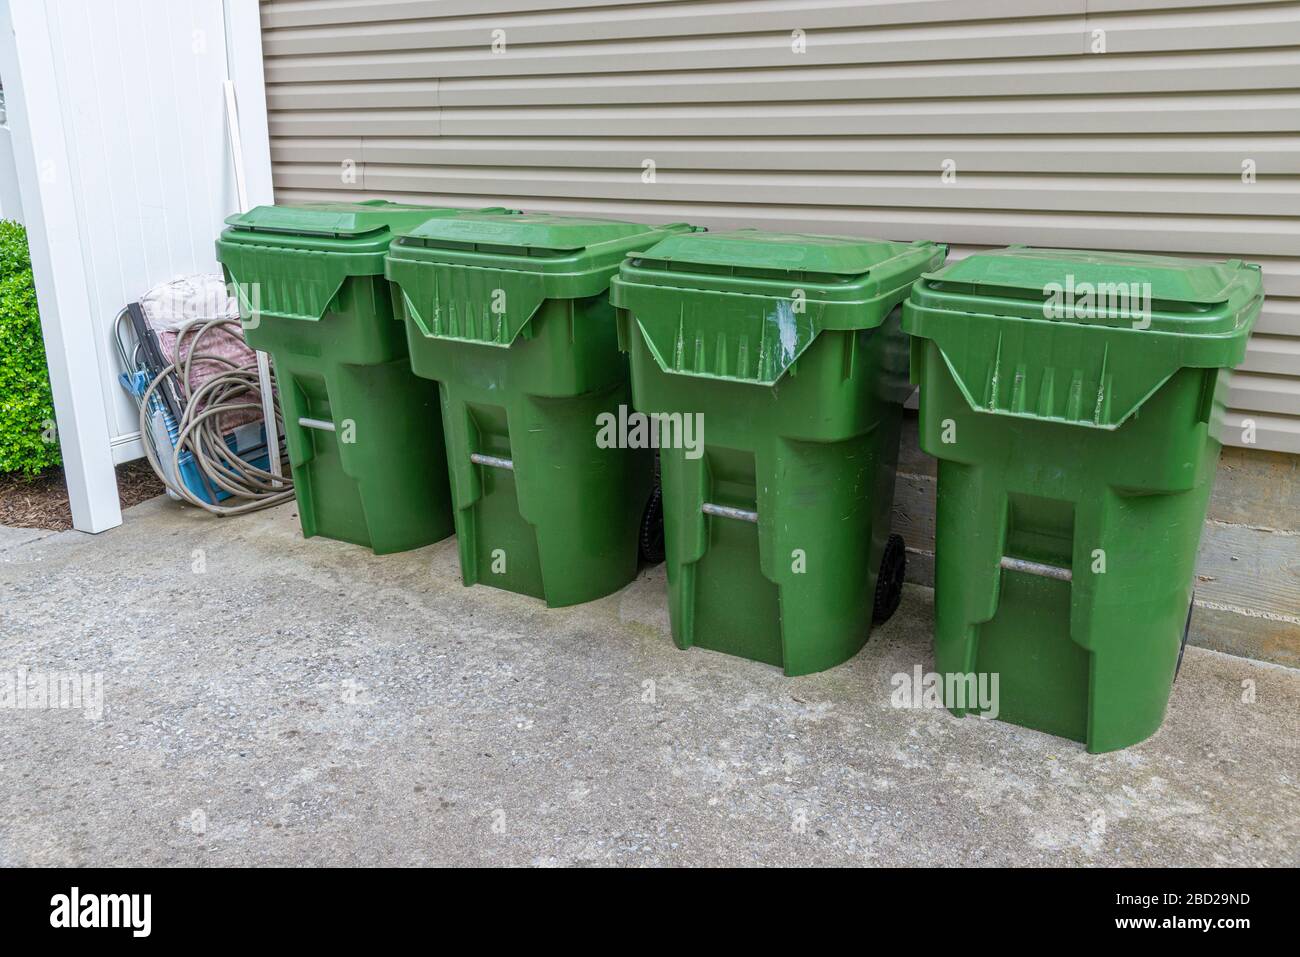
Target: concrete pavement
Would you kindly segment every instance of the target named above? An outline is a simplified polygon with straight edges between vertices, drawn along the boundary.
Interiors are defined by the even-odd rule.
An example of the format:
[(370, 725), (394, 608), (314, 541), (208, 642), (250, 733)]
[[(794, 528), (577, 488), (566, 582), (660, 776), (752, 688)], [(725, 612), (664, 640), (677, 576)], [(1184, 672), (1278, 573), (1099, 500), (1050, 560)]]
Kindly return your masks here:
[(890, 707), (890, 675), (930, 667), (931, 592), (909, 585), (901, 609), (853, 661), (823, 674), (788, 680), (773, 668), (670, 643), (661, 566), (605, 600), (564, 610), (459, 581), (454, 541), (381, 559), (353, 546), (301, 537), (292, 505), (238, 519), (216, 519), (160, 498), (131, 509), (123, 527), (98, 535), (0, 536), (0, 672), (102, 675), (103, 717), (68, 709), (0, 707), (0, 865), (254, 864), (771, 865), (1295, 865), (1300, 863), (1300, 672), (1190, 647), (1163, 729), (1152, 739), (1123, 752), (1093, 757), (1071, 742), (1004, 724)]

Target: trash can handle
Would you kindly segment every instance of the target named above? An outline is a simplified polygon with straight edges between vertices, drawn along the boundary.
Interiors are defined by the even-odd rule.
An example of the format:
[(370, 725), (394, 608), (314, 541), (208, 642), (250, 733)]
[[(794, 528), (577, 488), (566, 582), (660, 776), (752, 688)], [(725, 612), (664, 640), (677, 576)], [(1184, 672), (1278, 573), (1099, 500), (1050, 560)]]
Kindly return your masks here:
[(1036, 562), (1003, 555), (1000, 561), (1001, 568), (1072, 583), (1072, 569), (1064, 567)]
[(471, 453), (469, 457), (471, 462), (475, 464), (485, 466), (514, 471), (514, 464), (512, 459), (475, 453)]
[(306, 428), (315, 429), (323, 431), (333, 432), (337, 431), (334, 422), (304, 417), (299, 417), (298, 422), (299, 426)]
[(729, 506), (718, 505), (713, 503), (706, 502), (701, 505), (702, 513), (715, 516), (753, 523), (758, 523), (758, 512)]

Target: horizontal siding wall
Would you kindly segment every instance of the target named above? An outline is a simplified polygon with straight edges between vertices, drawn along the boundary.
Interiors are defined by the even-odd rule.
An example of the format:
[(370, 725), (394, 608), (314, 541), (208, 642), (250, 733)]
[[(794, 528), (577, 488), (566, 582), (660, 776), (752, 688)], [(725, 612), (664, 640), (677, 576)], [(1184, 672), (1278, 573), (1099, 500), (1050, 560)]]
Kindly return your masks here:
[[(275, 187), (279, 202), (387, 196), (458, 205), (493, 204), (725, 227), (759, 226), (949, 242), (955, 256), (1012, 242), (1256, 260), (1264, 266), (1268, 301), (1243, 366), (1233, 377), (1227, 442), (1240, 445), (1243, 419), (1254, 421), (1258, 447), (1300, 453), (1300, 3), (1175, 0), (821, 0), (795, 5), (783, 0), (627, 3), (622, 0), (274, 0), (262, 6)], [(1255, 163), (1256, 182), (1242, 183), (1242, 163)], [(791, 50), (795, 29), (804, 31), (806, 52)], [(1090, 53), (1097, 31), (1104, 31), (1105, 53)], [(642, 181), (645, 160), (655, 162), (655, 182)], [(939, 176), (948, 160), (956, 164), (955, 183)]]

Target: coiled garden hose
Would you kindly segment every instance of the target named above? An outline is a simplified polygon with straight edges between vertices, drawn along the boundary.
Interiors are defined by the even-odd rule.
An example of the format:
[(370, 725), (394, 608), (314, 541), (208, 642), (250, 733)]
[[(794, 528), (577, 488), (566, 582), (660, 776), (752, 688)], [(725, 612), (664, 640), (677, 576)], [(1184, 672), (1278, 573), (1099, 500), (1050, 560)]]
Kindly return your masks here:
[[(232, 496), (221, 503), (209, 503), (199, 498), (182, 483), (169, 478), (157, 457), (161, 453), (150, 440), (142, 443), (150, 465), (169, 491), (179, 498), (214, 514), (225, 516), (243, 514), (287, 502), (295, 497), (291, 478), (278, 477), (240, 456), (228, 446), (221, 428), (222, 416), (250, 410), (261, 413), (261, 392), (256, 364), (238, 365), (223, 356), (198, 351), (204, 337), (215, 331), (243, 340), (238, 320), (229, 318), (192, 319), (177, 328), (174, 355), (182, 360), (168, 365), (147, 385), (140, 402), (140, 426), (142, 436), (149, 435), (149, 411), (154, 392), (173, 373), (183, 407), (172, 454), (172, 477), (181, 475), (180, 458), (186, 451), (192, 456), (193, 462), (210, 484)], [(191, 370), (196, 361), (215, 363), (226, 368), (194, 389), (191, 383)], [(274, 405), (279, 435), (284, 435), (283, 421), (278, 402)]]

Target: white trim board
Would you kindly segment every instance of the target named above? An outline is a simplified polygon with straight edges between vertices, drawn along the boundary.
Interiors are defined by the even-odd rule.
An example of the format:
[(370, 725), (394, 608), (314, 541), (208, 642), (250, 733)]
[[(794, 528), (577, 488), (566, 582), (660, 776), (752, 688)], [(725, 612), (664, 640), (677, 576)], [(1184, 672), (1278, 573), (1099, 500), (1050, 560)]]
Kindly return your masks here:
[(4, 77), (8, 118), (26, 225), (74, 527), (89, 532), (101, 532), (122, 522), (100, 379), (101, 373), (79, 236), (79, 225), (64, 128), (58, 100), (57, 74), (45, 6), (33, 0), (0, 0), (0, 76)]

